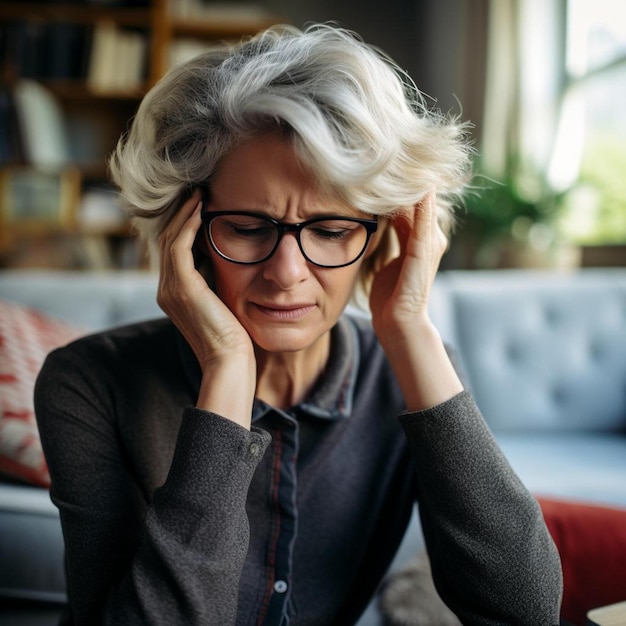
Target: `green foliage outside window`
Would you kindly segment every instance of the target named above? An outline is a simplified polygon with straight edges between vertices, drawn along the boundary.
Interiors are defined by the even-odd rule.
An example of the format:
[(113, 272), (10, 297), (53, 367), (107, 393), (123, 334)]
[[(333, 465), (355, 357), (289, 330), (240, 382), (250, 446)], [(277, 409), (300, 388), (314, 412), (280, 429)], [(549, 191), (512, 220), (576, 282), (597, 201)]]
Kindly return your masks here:
[(563, 199), (563, 205), (558, 222), (558, 229), (562, 236), (572, 242), (583, 245), (626, 244), (626, 148), (618, 137), (600, 137), (590, 144), (585, 153), (578, 182)]
[(475, 178), (474, 183), (464, 198), (463, 208), (459, 222), (458, 237), (472, 247), (471, 265), (478, 268), (502, 265), (502, 251), (510, 251), (511, 247), (525, 248), (543, 253), (555, 243), (557, 234), (554, 228), (554, 223), (559, 214), (563, 194), (554, 193), (540, 175), (533, 173), (519, 174), (518, 176), (508, 175), (499, 181), (479, 174)]

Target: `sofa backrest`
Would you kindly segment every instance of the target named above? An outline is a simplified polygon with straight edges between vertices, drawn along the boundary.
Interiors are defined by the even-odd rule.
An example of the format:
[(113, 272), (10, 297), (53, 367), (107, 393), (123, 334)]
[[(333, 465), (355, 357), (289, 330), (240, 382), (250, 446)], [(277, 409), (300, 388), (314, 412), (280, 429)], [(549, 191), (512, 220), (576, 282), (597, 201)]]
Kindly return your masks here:
[[(438, 275), (430, 301), (431, 315), (443, 337), (456, 351), (467, 382), (493, 431), (626, 431), (626, 269), (589, 269), (568, 273), (542, 270), (446, 271)], [(144, 272), (106, 272), (30, 271), (0, 271), (0, 298), (16, 301), (87, 330), (95, 330), (164, 315), (156, 303), (157, 275)]]
[(21, 304), (78, 327), (94, 331), (165, 315), (156, 304), (157, 274), (139, 271), (109, 272), (98, 272), (31, 270), (7, 270), (0, 272), (0, 298)]
[(494, 430), (551, 431), (599, 431), (626, 430), (626, 269), (587, 269), (569, 273), (553, 271), (510, 270), (467, 272), (443, 272), (438, 279), (438, 289), (445, 291), (445, 307), (441, 307), (441, 332), (457, 350), (469, 384), (486, 419)]

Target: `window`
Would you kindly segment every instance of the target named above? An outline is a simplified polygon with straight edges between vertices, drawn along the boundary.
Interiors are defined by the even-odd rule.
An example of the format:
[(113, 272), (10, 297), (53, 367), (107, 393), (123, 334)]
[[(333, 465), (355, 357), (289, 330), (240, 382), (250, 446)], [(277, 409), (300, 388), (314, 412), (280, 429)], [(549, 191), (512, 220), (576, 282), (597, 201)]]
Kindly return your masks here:
[(621, 0), (568, 0), (566, 31), (565, 74), (560, 120), (555, 147), (549, 171), (549, 179), (558, 188), (572, 188), (566, 195), (558, 230), (572, 242), (589, 245), (626, 243), (626, 3)]

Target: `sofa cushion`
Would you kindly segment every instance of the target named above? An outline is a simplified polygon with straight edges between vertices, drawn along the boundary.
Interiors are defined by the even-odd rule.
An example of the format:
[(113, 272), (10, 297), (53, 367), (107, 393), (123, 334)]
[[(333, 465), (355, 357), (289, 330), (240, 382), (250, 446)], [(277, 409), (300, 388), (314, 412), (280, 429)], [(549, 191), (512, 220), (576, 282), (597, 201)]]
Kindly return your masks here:
[(556, 274), (552, 272), (512, 270), (503, 274), (487, 272), (470, 276), (461, 272), (452, 272), (442, 277), (453, 303), (454, 317), (454, 344), (462, 358), (462, 363), (477, 402), (490, 426), (496, 431), (551, 432), (626, 431), (626, 272), (604, 270)]
[(498, 432), (496, 438), (506, 457), (527, 488), (534, 494), (553, 498), (581, 500), (626, 508), (626, 435), (614, 433), (544, 433)]
[(555, 499), (539, 498), (545, 521), (561, 556), (564, 588), (561, 617), (568, 622), (582, 626), (586, 624), (586, 614), (592, 609), (621, 601), (626, 598), (626, 510), (578, 501), (567, 501)]
[[(34, 486), (0, 482), (0, 577), (0, 624), (13, 624), (5, 613), (9, 601), (36, 602), (41, 605), (65, 603), (67, 599), (64, 565), (64, 544), (58, 509), (51, 502), (49, 491)], [(15, 603), (13, 610), (17, 613), (20, 607)], [(48, 624), (57, 623), (49, 620)]]
[[(561, 623), (565, 626), (586, 626), (586, 614), (593, 608), (614, 603), (626, 599), (626, 508), (609, 507), (582, 501), (540, 497), (538, 499), (547, 526), (561, 557), (563, 573), (563, 599), (561, 609)], [(414, 545), (412, 551), (399, 567), (392, 570), (381, 590), (380, 603), (385, 626), (439, 626), (459, 623), (441, 601), (432, 581), (428, 557), (422, 546)], [(371, 625), (380, 623), (372, 620)]]
[(34, 413), (33, 394), (35, 380), (47, 353), (52, 349), (70, 341), (83, 333), (82, 329), (71, 326), (15, 303), (0, 301), (0, 472), (23, 481), (45, 487), (49, 486), (49, 476), (41, 447)]
[(156, 302), (158, 275), (152, 272), (140, 271), (118, 271), (84, 272), (57, 270), (24, 270), (17, 269), (0, 271), (0, 299), (19, 303), (71, 324), (95, 331), (165, 315)]

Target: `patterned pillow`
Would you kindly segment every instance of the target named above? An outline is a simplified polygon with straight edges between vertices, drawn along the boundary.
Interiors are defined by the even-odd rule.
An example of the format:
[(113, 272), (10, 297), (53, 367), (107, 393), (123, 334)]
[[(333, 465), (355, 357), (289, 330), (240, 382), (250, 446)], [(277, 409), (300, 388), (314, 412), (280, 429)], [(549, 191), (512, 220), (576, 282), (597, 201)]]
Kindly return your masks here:
[(0, 300), (0, 473), (22, 481), (47, 488), (51, 482), (41, 447), (34, 413), (33, 394), (35, 380), (48, 352), (83, 334), (84, 330), (71, 327), (19, 304)]

